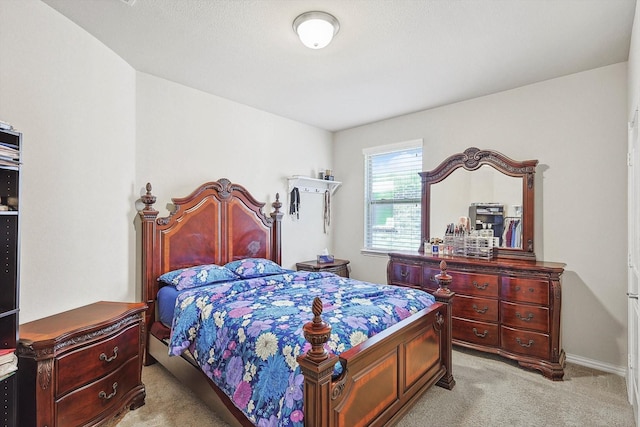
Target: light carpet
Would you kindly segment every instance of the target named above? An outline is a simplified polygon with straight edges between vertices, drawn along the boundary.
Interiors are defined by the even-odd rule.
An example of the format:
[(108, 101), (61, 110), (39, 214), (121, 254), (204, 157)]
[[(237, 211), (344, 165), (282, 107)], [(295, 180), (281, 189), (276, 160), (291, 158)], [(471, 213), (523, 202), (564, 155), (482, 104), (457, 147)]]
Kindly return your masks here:
[[(423, 395), (409, 413), (398, 423), (397, 427), (414, 427), (432, 425), (469, 427), (488, 426), (530, 426), (631, 427), (635, 426), (632, 408), (627, 401), (625, 379), (619, 376), (567, 363), (563, 382), (552, 382), (535, 371), (519, 368), (515, 362), (495, 356), (457, 348), (453, 353), (453, 374), (457, 385), (451, 391), (434, 386)], [(138, 409), (127, 413), (117, 427), (174, 427), (224, 427), (228, 426), (190, 391), (184, 387), (167, 371), (158, 364), (143, 368), (143, 380), (147, 390), (146, 404)]]

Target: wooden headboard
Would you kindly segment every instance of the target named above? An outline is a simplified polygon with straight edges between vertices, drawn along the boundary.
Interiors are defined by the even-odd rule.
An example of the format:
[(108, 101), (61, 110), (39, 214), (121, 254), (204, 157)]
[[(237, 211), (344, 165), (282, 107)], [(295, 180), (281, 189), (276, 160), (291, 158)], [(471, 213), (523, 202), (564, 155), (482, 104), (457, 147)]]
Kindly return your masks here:
[(141, 197), (144, 207), (139, 213), (142, 221), (142, 296), (148, 307), (146, 320), (147, 332), (155, 319), (155, 301), (159, 286), (157, 279), (163, 273), (177, 269), (202, 264), (214, 264), (223, 265), (230, 261), (250, 257), (266, 258), (281, 264), (281, 219), (283, 215), (280, 211), (282, 204), (277, 193), (270, 218), (261, 211), (265, 204), (257, 201), (243, 186), (231, 183), (228, 179), (222, 178), (217, 181), (204, 183), (186, 197), (171, 199), (176, 208), (166, 217), (157, 218), (159, 212), (152, 207), (157, 198), (151, 194), (151, 183), (146, 185), (146, 194)]

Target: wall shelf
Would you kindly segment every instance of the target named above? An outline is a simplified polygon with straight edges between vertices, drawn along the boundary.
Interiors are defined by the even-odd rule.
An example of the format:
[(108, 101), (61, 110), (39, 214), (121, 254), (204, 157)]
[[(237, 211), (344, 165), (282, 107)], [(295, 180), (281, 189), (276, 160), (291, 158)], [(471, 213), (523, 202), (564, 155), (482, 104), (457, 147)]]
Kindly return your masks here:
[(289, 191), (290, 193), (296, 186), (300, 192), (319, 193), (323, 194), (328, 189), (332, 195), (341, 184), (342, 182), (317, 179), (304, 176), (295, 175), (287, 178), (288, 182)]

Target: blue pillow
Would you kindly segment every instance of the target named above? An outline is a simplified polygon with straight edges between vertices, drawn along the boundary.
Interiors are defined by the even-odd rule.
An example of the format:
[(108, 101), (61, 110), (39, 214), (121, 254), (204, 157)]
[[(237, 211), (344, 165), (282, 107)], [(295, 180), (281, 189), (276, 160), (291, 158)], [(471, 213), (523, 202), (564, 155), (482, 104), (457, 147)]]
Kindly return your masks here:
[(262, 258), (244, 258), (246, 259), (237, 260), (228, 263), (224, 266), (243, 279), (286, 273), (290, 271), (285, 269), (273, 261)]
[(238, 279), (237, 275), (227, 268), (213, 264), (206, 264), (175, 270), (165, 273), (158, 278), (159, 281), (169, 285), (175, 286), (177, 290), (183, 290), (216, 283), (232, 281)]

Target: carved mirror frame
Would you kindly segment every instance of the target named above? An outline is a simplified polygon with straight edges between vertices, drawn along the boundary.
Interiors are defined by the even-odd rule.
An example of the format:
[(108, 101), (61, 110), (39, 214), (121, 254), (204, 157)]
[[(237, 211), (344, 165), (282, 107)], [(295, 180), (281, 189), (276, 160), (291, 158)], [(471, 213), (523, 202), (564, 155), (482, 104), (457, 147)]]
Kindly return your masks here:
[(422, 181), (421, 244), (419, 252), (424, 253), (424, 240), (430, 238), (431, 186), (444, 180), (454, 171), (460, 168), (470, 171), (478, 170), (482, 165), (488, 165), (500, 172), (509, 176), (522, 179), (522, 248), (498, 248), (496, 258), (510, 258), (535, 260), (534, 245), (534, 195), (535, 169), (539, 160), (515, 161), (496, 151), (490, 150), (481, 150), (474, 147), (469, 147), (464, 152), (455, 154), (449, 157), (433, 170), (420, 173)]

